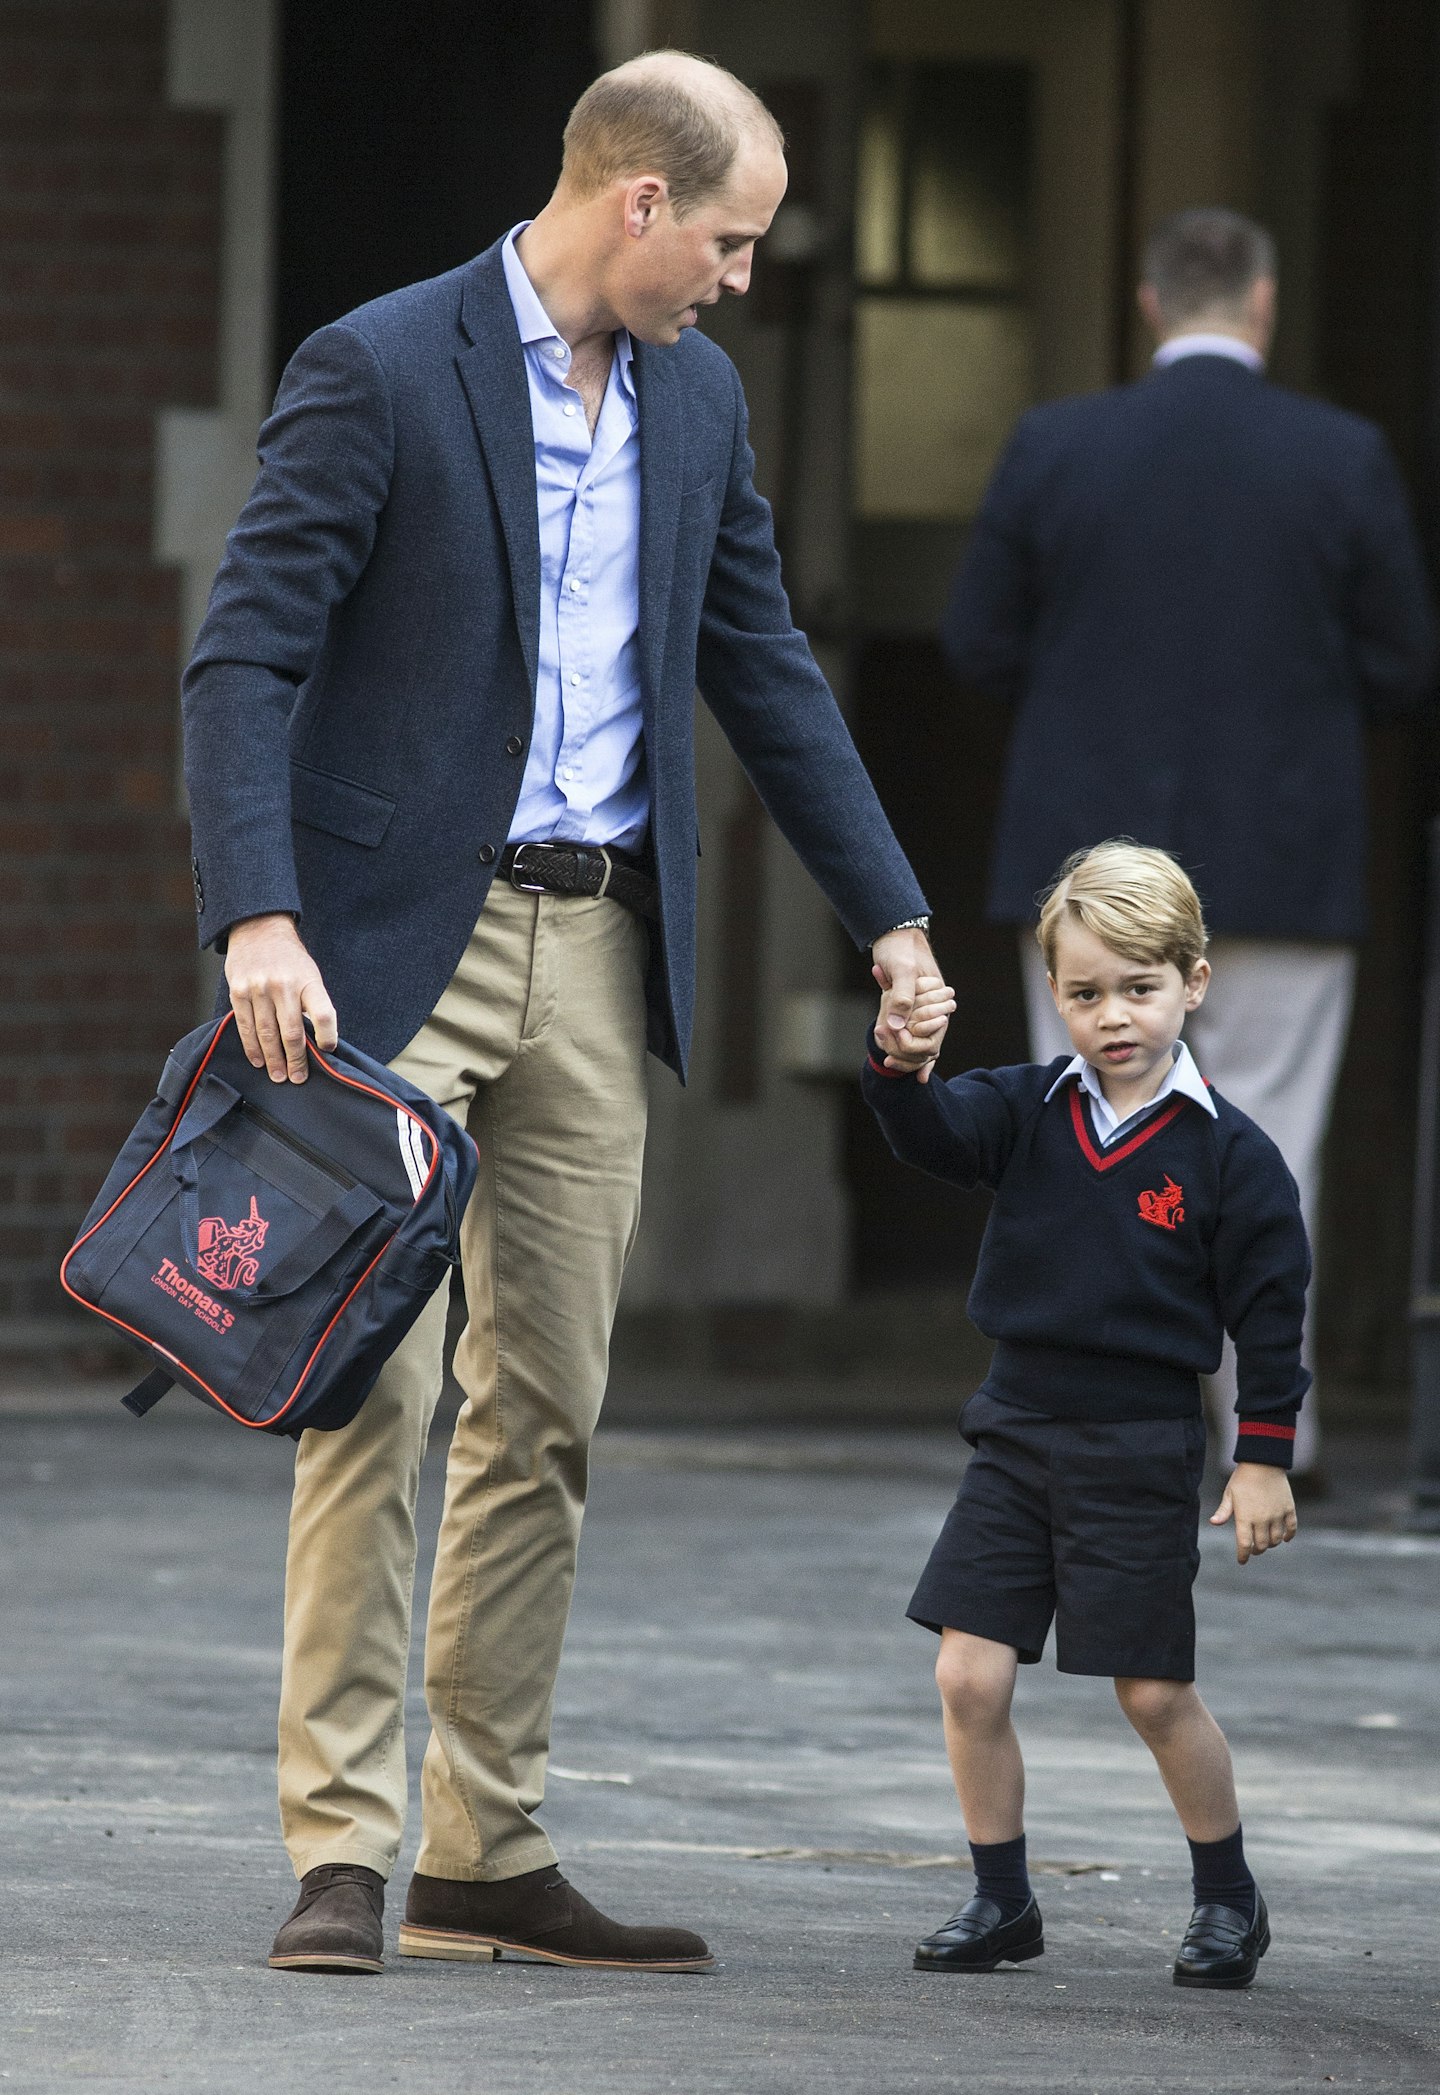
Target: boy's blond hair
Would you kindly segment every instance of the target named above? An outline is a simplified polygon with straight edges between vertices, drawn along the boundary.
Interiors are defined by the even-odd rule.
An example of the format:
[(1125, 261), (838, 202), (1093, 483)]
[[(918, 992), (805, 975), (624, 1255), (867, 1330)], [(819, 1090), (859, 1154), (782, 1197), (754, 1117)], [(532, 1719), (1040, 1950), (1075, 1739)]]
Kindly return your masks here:
[(1116, 837), (1070, 855), (1042, 900), (1037, 935), (1050, 975), (1054, 977), (1056, 941), (1064, 921), (1078, 921), (1112, 950), (1136, 962), (1172, 962), (1186, 980), (1205, 953), (1208, 938), (1199, 898), (1186, 872), (1169, 853)]

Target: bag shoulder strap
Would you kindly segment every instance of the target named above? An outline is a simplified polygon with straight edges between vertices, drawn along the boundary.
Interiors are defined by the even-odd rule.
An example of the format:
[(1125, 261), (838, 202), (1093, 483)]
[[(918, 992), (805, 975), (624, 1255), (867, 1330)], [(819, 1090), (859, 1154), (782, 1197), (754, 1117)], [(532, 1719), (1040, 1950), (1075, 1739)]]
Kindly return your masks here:
[(145, 1416), (175, 1384), (172, 1377), (165, 1370), (155, 1369), (148, 1374), (129, 1392), (121, 1399), (122, 1405), (137, 1418)]

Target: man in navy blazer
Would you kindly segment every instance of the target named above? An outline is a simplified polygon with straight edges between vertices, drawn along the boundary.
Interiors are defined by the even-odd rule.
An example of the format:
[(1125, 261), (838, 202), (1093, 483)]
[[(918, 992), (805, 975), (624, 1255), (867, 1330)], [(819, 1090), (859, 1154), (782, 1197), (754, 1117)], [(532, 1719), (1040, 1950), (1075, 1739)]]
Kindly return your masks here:
[[(788, 838), (888, 983), (888, 1019), (902, 1037), (917, 974), (930, 961), (924, 901), (786, 601), (735, 368), (694, 326), (700, 308), (748, 287), (751, 257), (785, 189), (783, 140), (761, 102), (718, 66), (654, 53), (600, 79), (571, 113), (560, 186), (538, 218), (454, 273), (380, 298), (313, 336), (291, 360), (260, 442), (260, 476), (233, 532), (185, 682), (186, 747), (201, 941), (227, 945), (227, 987), (250, 1058), (278, 1081), (305, 1077), (304, 1019), (324, 1045), (342, 1031), (437, 1096), (475, 1135), (482, 1163), (461, 1246), (470, 1321), (455, 1362), (466, 1398), (452, 1443), (427, 1632), (423, 1839), (401, 1935), (402, 1953), (474, 1961), (509, 1953), (540, 1961), (675, 1970), (711, 1961), (699, 1935), (610, 1921), (564, 1880), (540, 1825), (551, 1706), (615, 1300), (638, 1217), (647, 1047), (683, 1074), (692, 1026), (697, 843), (692, 740), (696, 683)], [(270, 1958), (281, 1969), (379, 1971), (383, 1891), (401, 1840), (406, 1794), (403, 1710), (419, 1467), (441, 1381), (445, 1291), (434, 1297), (349, 1429), (301, 1438), (291, 1521), (280, 1733), (281, 1821), (302, 1892)]]
[[(1191, 210), (1161, 225), (1148, 243), (1139, 302), (1160, 347), (1140, 383), (1037, 407), (1021, 420), (991, 479), (943, 625), (943, 644), (955, 673), (1016, 703), (990, 881), (991, 917), (1019, 924), (1034, 1056), (1068, 1052), (1032, 933), (1037, 897), (1070, 852), (1118, 833), (1171, 851), (1194, 876), (1214, 938), (1212, 990), (1188, 1031), (1206, 1076), (1275, 1138), (1297, 1180), (1313, 1235), (1321, 1148), (1351, 1009), (1356, 943), (1365, 930), (1366, 718), (1416, 706), (1432, 690), (1436, 639), (1428, 587), (1401, 480), (1380, 430), (1360, 418), (1269, 384), (1263, 375), (1276, 301), (1274, 247), (1263, 229), (1225, 210)], [(1314, 1404), (1295, 1453), (1298, 1478), (1314, 1470)], [(1229, 1363), (1219, 1385), (1234, 1397)]]

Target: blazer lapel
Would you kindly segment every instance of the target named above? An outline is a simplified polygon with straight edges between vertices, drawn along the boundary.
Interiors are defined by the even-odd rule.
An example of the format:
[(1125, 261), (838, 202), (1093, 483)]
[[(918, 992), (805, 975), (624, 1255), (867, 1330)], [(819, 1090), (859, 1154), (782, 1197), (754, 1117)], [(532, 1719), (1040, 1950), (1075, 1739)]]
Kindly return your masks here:
[(462, 296), (461, 325), (471, 344), (455, 357), (489, 472), (506, 545), (517, 628), (533, 694), (537, 680), (541, 572), (533, 429), (528, 377), (498, 244), (478, 258), (467, 278)]
[(639, 405), (641, 489), (639, 588), (639, 636), (643, 682), (647, 705), (652, 707), (660, 693), (684, 468), (684, 424), (672, 363), (664, 352), (637, 342), (635, 360), (637, 400)]

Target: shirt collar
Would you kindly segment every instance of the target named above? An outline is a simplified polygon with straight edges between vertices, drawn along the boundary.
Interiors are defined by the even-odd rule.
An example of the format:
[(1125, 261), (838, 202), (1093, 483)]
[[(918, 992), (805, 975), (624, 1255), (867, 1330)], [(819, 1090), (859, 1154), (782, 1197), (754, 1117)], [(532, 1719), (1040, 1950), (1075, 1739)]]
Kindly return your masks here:
[(1220, 356), (1236, 361), (1255, 373), (1264, 373), (1265, 359), (1252, 345), (1231, 335), (1217, 332), (1195, 331), (1171, 337), (1157, 349), (1152, 360), (1152, 368), (1163, 369), (1184, 358), (1200, 355)]
[[(563, 378), (568, 374), (571, 354), (569, 347), (558, 334), (535, 289), (516, 250), (516, 240), (532, 221), (522, 221), (507, 234), (502, 247), (502, 261), (508, 290), (522, 345), (543, 344), (552, 351), (557, 346), (564, 351), (563, 357), (554, 357), (555, 370)], [(627, 329), (619, 328), (614, 335), (617, 371), (622, 384), (632, 399), (636, 396), (632, 373), (633, 343)]]
[[(1182, 1041), (1176, 1044), (1172, 1066), (1155, 1095), (1145, 1103), (1146, 1107), (1157, 1105), (1166, 1097), (1178, 1094), (1201, 1106), (1213, 1118), (1218, 1118), (1217, 1109), (1187, 1045)], [(1077, 1053), (1060, 1073), (1045, 1094), (1046, 1104), (1074, 1077), (1093, 1099), (1103, 1099), (1104, 1095), (1097, 1071)]]

